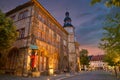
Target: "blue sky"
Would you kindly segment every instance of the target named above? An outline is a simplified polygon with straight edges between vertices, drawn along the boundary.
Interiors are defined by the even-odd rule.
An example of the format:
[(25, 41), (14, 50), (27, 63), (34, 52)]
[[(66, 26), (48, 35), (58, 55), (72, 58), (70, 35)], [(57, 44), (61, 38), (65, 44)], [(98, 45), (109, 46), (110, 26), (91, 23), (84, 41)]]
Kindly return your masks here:
[[(103, 54), (103, 51), (98, 48), (98, 43), (99, 43), (102, 36), (103, 31), (102, 29), (104, 20), (106, 15), (111, 12), (111, 9), (107, 8), (102, 4), (97, 4), (93, 6), (90, 5), (90, 1), (92, 0), (38, 0), (55, 18), (62, 26), (64, 22), (63, 21), (65, 17), (65, 13), (67, 10), (70, 14), (71, 20), (72, 18), (72, 23), (76, 29), (76, 36), (77, 40), (80, 44), (81, 48), (83, 48), (88, 49), (89, 53), (90, 54), (94, 54), (98, 55), (99, 54)], [(22, 4), (30, 0), (1, 0), (0, 6), (0, 10), (1, 9), (5, 12), (16, 7), (17, 6)]]

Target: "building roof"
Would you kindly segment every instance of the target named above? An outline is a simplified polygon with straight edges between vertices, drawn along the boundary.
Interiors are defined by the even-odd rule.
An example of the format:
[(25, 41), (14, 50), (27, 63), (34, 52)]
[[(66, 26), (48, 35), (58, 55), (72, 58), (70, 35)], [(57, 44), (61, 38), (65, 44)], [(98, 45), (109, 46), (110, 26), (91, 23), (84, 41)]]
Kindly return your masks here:
[(104, 57), (104, 55), (97, 55), (95, 56), (91, 56), (90, 61), (103, 61)]
[(18, 11), (30, 6), (34, 4), (32, 3), (34, 2), (30, 1), (25, 3), (21, 5), (20, 5), (15, 8), (11, 10), (6, 13), (6, 16), (8, 16)]

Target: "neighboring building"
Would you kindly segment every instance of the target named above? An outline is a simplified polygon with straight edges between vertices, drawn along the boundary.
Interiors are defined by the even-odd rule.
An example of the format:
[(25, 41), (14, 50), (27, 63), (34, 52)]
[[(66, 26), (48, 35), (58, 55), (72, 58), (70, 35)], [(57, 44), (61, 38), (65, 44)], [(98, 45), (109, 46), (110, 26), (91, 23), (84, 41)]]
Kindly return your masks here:
[(75, 43), (75, 28), (71, 23), (72, 20), (71, 19), (69, 16), (69, 12), (66, 12), (65, 14), (64, 25), (65, 26), (63, 26), (65, 30), (69, 33), (68, 38), (68, 45), (69, 59), (69, 67), (71, 71), (75, 71), (77, 63), (77, 57)]
[[(19, 34), (17, 41), (14, 44), (13, 48), (9, 51), (7, 60), (6, 65), (6, 70), (5, 72), (13, 73), (20, 76), (29, 74), (32, 71), (36, 71), (40, 73), (47, 73), (50, 71), (55, 72), (59, 71), (59, 72), (64, 70), (66, 67), (68, 70), (69, 65), (68, 60), (68, 55), (69, 57), (69, 62), (70, 62), (72, 66), (74, 66), (76, 62), (75, 46), (74, 35), (74, 27), (71, 25), (67, 25), (67, 17), (70, 14), (66, 13), (65, 23), (64, 28), (60, 25), (50, 13), (36, 0), (32, 0), (20, 6), (19, 6), (12, 10), (6, 13), (7, 16), (10, 17), (14, 20), (14, 24), (17, 26), (17, 30)], [(70, 55), (67, 54), (70, 52)], [(68, 37), (68, 33), (69, 31), (69, 35)], [(68, 47), (69, 45), (69, 49)]]
[(103, 62), (104, 55), (98, 55), (94, 56), (90, 56), (90, 65), (89, 65), (91, 69), (105, 69), (107, 65), (107, 63)]

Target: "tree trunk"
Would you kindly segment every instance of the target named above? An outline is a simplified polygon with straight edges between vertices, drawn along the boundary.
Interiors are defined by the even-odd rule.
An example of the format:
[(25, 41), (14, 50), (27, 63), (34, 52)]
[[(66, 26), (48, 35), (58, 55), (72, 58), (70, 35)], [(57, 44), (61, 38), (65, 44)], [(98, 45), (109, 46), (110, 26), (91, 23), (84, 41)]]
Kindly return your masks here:
[(114, 67), (115, 75), (117, 78), (117, 71), (116, 66)]
[(120, 65), (119, 67), (119, 73), (120, 71)]
[(85, 65), (83, 65), (83, 69), (85, 70)]

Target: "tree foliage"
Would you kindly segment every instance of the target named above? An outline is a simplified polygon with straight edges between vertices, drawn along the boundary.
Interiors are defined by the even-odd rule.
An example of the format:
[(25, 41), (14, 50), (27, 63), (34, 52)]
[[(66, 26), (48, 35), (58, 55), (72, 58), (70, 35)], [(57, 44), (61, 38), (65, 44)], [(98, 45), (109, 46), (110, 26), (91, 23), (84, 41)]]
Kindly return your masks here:
[(13, 24), (13, 21), (9, 18), (6, 17), (4, 13), (2, 13), (1, 9), (0, 12), (0, 51), (7, 49), (15, 42), (17, 35), (16, 28)]
[(113, 66), (119, 66), (120, 62), (120, 54), (113, 52), (105, 54), (105, 56), (104, 61), (108, 63), (108, 65)]
[(89, 64), (88, 51), (86, 49), (82, 49), (80, 52), (80, 61), (81, 65), (89, 65)]
[(105, 27), (103, 28), (105, 31), (104, 36), (101, 40), (100, 47), (101, 48), (104, 50), (105, 50), (106, 54), (105, 59), (106, 63), (107, 61), (109, 65), (114, 66), (120, 65), (120, 13), (116, 14), (117, 15), (107, 17), (105, 24)]
[(120, 0), (92, 0), (91, 3), (93, 6), (96, 2), (97, 3), (103, 2), (107, 7), (116, 6), (116, 7), (120, 7)]

